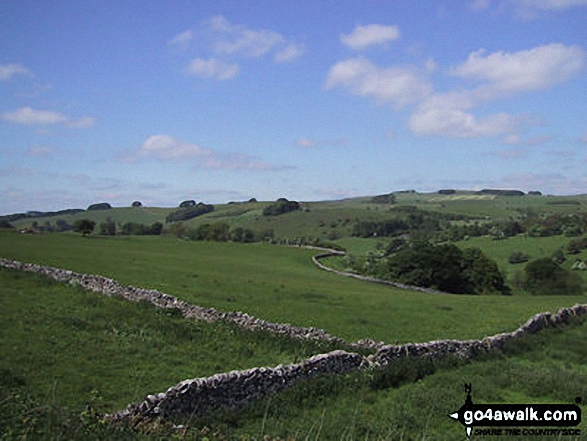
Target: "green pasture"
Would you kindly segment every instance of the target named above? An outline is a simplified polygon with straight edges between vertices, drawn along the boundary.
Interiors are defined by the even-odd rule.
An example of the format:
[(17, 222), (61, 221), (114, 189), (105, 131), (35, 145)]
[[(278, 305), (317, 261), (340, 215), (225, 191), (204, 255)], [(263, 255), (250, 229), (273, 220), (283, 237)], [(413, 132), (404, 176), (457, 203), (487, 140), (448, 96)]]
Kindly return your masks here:
[[(175, 432), (165, 423), (139, 427), (113, 426), (91, 416), (93, 411), (106, 412), (116, 410), (151, 393), (163, 391), (183, 379), (239, 368), (288, 362), (328, 348), (241, 330), (221, 324), (203, 324), (142, 303), (137, 304), (86, 292), (78, 288), (26, 273), (2, 269), (0, 273), (0, 355), (0, 433), (3, 439), (207, 439), (211, 440), (252, 439), (415, 439), (463, 440), (465, 436), (463, 426), (447, 417), (465, 402), (464, 382), (472, 383), (475, 403), (574, 403), (576, 398), (587, 396), (587, 325), (582, 319), (572, 325), (549, 330), (508, 345), (504, 354), (488, 355), (469, 363), (450, 359), (433, 362), (418, 360), (400, 362), (387, 369), (315, 378), (257, 400), (250, 407), (238, 412), (222, 412), (203, 418), (177, 418), (174, 422), (189, 425), (187, 432)], [(508, 437), (474, 438), (504, 440)]]
[(135, 303), (88, 292), (76, 287), (31, 274), (0, 268), (0, 387), (24, 386), (57, 405), (81, 409), (91, 402), (102, 412), (111, 412), (123, 408), (128, 404), (142, 399), (148, 394), (161, 392), (185, 379), (209, 376), (219, 372), (285, 363), (333, 349), (330, 345), (320, 342), (305, 342), (274, 336), (265, 332), (250, 332), (231, 325), (219, 323), (208, 324), (194, 320), (187, 320), (174, 311), (158, 309), (147, 303)]
[(585, 296), (546, 296), (542, 297), (502, 296), (434, 295), (401, 290), (390, 287), (343, 277), (320, 270), (311, 262), (312, 250), (263, 244), (192, 242), (162, 237), (83, 237), (73, 234), (54, 234), (22, 235), (12, 232), (0, 232), (0, 257), (64, 268), (80, 272), (99, 274), (117, 279), (122, 283), (158, 289), (198, 305), (214, 307), (224, 311), (239, 310), (270, 321), (317, 327), (351, 341), (367, 338), (389, 342), (426, 341), (447, 338), (478, 338), (514, 329), (536, 313), (585, 302)]
[(130, 222), (134, 222), (147, 225), (150, 225), (156, 222), (164, 222), (166, 215), (170, 213), (174, 209), (151, 207), (119, 207), (107, 210), (96, 210), (81, 212), (69, 215), (64, 215), (48, 217), (28, 218), (19, 220), (12, 223), (16, 228), (31, 227), (33, 222), (37, 222), (39, 226), (44, 226), (47, 221), (54, 226), (57, 220), (62, 219), (72, 226), (77, 220), (84, 219), (93, 220), (96, 224), (96, 231), (98, 225), (110, 219), (116, 223), (122, 224)]
[[(571, 238), (560, 235), (547, 237), (529, 237), (525, 235), (518, 235), (518, 236), (500, 240), (494, 240), (488, 236), (472, 238), (466, 241), (460, 241), (455, 244), (462, 248), (475, 247), (479, 248), (490, 258), (495, 260), (508, 279), (511, 280), (516, 271), (523, 271), (525, 264), (510, 264), (508, 260), (509, 256), (515, 251), (523, 251), (528, 254), (530, 260), (533, 260), (546, 257), (551, 257), (554, 252), (562, 248), (564, 251)], [(584, 260), (587, 259), (587, 252), (571, 255), (565, 254), (566, 261), (562, 263), (563, 267), (569, 269), (577, 258)], [(587, 280), (587, 273), (580, 271), (578, 273)]]
[[(265, 435), (296, 439), (403, 439), (466, 440), (464, 428), (447, 416), (462, 406), (465, 400), (464, 383), (471, 383), (474, 403), (557, 403), (574, 404), (577, 397), (584, 397), (587, 392), (587, 324), (583, 323), (561, 329), (549, 330), (507, 346), (505, 354), (487, 356), (469, 363), (447, 360), (434, 363), (418, 361), (399, 363), (382, 372), (360, 372), (342, 377), (323, 377), (300, 384), (279, 394), (260, 400), (252, 407), (239, 415), (224, 415), (199, 424), (208, 424), (212, 432), (235, 437), (246, 434), (260, 438)], [(515, 438), (504, 436), (473, 436), (475, 440), (507, 440)], [(521, 439), (544, 440), (550, 439), (573, 440), (584, 438), (535, 436)], [(578, 427), (584, 434), (586, 425), (584, 421)]]

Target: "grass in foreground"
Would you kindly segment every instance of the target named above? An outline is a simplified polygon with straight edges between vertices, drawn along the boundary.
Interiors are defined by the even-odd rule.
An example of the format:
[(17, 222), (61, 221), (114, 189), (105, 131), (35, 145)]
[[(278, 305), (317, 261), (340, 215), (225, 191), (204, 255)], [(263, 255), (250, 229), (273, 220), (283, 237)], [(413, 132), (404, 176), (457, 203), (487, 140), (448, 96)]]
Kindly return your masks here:
[(147, 394), (161, 392), (185, 379), (207, 376), (220, 372), (286, 363), (334, 348), (324, 343), (300, 341), (274, 336), (264, 332), (251, 332), (226, 324), (218, 323), (208, 324), (183, 318), (176, 311), (158, 309), (147, 303), (133, 303), (96, 294), (30, 274), (0, 268), (0, 378), (2, 388), (22, 387), (33, 392), (38, 397), (58, 405), (80, 410), (90, 403), (99, 411), (110, 412), (123, 408), (129, 403), (142, 400)]
[(0, 231), (0, 256), (115, 278), (122, 283), (158, 289), (195, 304), (214, 307), (223, 310), (240, 310), (266, 320), (320, 328), (351, 341), (368, 338), (389, 342), (426, 341), (447, 338), (463, 339), (478, 338), (514, 329), (536, 313), (585, 302), (585, 296), (508, 296), (432, 295), (402, 290), (343, 277), (323, 271), (313, 265), (311, 257), (316, 251), (270, 245), (203, 242), (189, 242), (163, 237), (83, 237), (71, 234), (26, 235)]
[[(465, 399), (464, 382), (472, 383), (473, 399), (476, 403), (509, 404), (553, 403), (574, 404), (577, 397), (587, 397), (587, 323), (577, 321), (575, 325), (542, 332), (523, 341), (510, 344), (504, 354), (487, 356), (469, 363), (448, 359), (433, 363), (421, 360), (408, 360), (381, 371), (359, 372), (343, 376), (321, 377), (293, 387), (283, 392), (258, 400), (255, 405), (237, 414), (216, 415), (208, 419), (189, 421), (197, 432), (205, 428), (211, 433), (230, 439), (247, 436), (261, 439), (265, 435), (296, 439), (406, 439), (465, 440), (464, 427), (446, 416), (460, 408)], [(485, 437), (477, 436), (473, 439), (503, 440), (512, 438), (495, 436)], [(587, 425), (583, 422), (578, 427), (584, 434)], [(577, 439), (572, 436), (559, 439)], [(549, 438), (531, 437), (540, 440)]]

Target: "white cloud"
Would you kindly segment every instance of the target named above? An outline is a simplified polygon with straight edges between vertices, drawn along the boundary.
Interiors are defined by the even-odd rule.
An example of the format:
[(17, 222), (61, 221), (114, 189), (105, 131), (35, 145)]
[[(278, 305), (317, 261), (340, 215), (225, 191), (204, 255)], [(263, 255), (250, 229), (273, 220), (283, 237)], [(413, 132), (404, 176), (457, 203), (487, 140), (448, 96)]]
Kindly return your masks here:
[(531, 146), (542, 145), (548, 142), (553, 138), (549, 135), (538, 135), (527, 139), (523, 139), (519, 134), (511, 134), (502, 139), (502, 144), (507, 145), (524, 145)]
[(319, 147), (336, 147), (344, 145), (348, 142), (346, 139), (328, 139), (318, 140), (311, 138), (301, 138), (296, 141), (296, 146), (309, 149)]
[(146, 159), (150, 158), (159, 160), (170, 161), (177, 161), (194, 160), (195, 165), (202, 168), (216, 170), (274, 171), (290, 169), (293, 167), (276, 165), (261, 161), (257, 157), (246, 154), (235, 152), (229, 153), (219, 152), (181, 141), (167, 135), (154, 135), (150, 137), (141, 145), (136, 154), (122, 159), (126, 162), (133, 162), (139, 159)]
[(359, 25), (349, 34), (341, 34), (340, 38), (342, 43), (355, 50), (362, 50), (370, 46), (384, 44), (398, 39), (400, 36), (399, 28), (394, 25), (369, 24), (363, 26)]
[(296, 141), (296, 145), (300, 147), (307, 148), (313, 148), (317, 146), (319, 144), (316, 140), (308, 138), (301, 138)]
[(65, 123), (69, 121), (69, 118), (65, 115), (55, 112), (31, 109), (31, 107), (23, 107), (11, 112), (6, 112), (2, 114), (2, 119), (10, 122), (27, 125), (33, 125), (38, 124), (43, 125), (47, 125)]
[(218, 15), (209, 20), (210, 28), (218, 35), (218, 39), (214, 42), (213, 47), (219, 53), (232, 55), (233, 54), (256, 58), (264, 55), (278, 45), (284, 42), (284, 37), (275, 31), (264, 29), (255, 30), (242, 25), (232, 25), (223, 15)]
[(64, 124), (74, 128), (86, 128), (92, 126), (96, 121), (96, 119), (92, 117), (83, 117), (79, 119), (71, 119), (69, 116), (56, 112), (41, 110), (36, 110), (30, 107), (23, 107), (11, 112), (4, 112), (2, 115), (2, 119), (9, 122), (25, 125), (47, 125)]
[(496, 10), (502, 13), (508, 11), (509, 7), (513, 8), (516, 16), (524, 20), (532, 20), (537, 18), (541, 13), (562, 11), (576, 7), (587, 6), (587, 0), (499, 0), (473, 0), (470, 4), (471, 8), (476, 11), (487, 10), (494, 4), (496, 6)]
[(463, 110), (454, 108), (420, 108), (411, 115), (409, 126), (414, 133), (422, 135), (437, 135), (462, 138), (492, 137), (507, 134), (517, 130), (520, 123), (519, 118), (503, 113), (495, 114), (482, 118), (477, 118), (472, 114)]
[(172, 39), (167, 43), (170, 45), (180, 45), (185, 44), (191, 41), (194, 37), (194, 33), (192, 30), (188, 30), (178, 34)]
[(97, 122), (96, 118), (92, 117), (84, 117), (77, 119), (68, 121), (67, 125), (70, 127), (75, 128), (87, 128), (92, 126)]
[(345, 86), (352, 94), (374, 98), (378, 103), (390, 102), (399, 107), (421, 100), (432, 92), (432, 87), (427, 79), (423, 78), (415, 69), (394, 67), (382, 68), (363, 58), (351, 58), (337, 63), (329, 70), (325, 83), (325, 90), (338, 86)]
[(486, 82), (486, 89), (479, 89), (478, 93), (505, 93), (538, 90), (544, 89), (556, 84), (566, 81), (581, 71), (585, 66), (586, 55), (583, 49), (578, 46), (567, 46), (560, 44), (551, 44), (513, 53), (496, 52), (486, 55), (486, 51), (482, 49), (470, 54), (466, 62), (452, 70), (452, 74), (464, 78)]
[(438, 135), (465, 138), (504, 136), (502, 143), (508, 145), (540, 145), (551, 139), (548, 135), (542, 135), (526, 140), (522, 139), (519, 132), (522, 127), (541, 124), (536, 119), (528, 116), (514, 116), (504, 113), (499, 113), (480, 118), (475, 116), (472, 111), (484, 102), (506, 97), (512, 94), (545, 89), (568, 80), (579, 73), (585, 66), (585, 53), (580, 47), (551, 44), (513, 53), (496, 52), (487, 54), (482, 50), (471, 53), (466, 61), (450, 71), (451, 75), (479, 82), (474, 88), (457, 90), (441, 94), (432, 94), (420, 103), (411, 116), (409, 126), (414, 133), (425, 135)]
[(0, 81), (7, 81), (11, 80), (14, 76), (19, 75), (24, 75), (33, 76), (29, 69), (25, 68), (20, 64), (12, 63), (10, 64), (0, 65)]
[(491, 155), (505, 160), (514, 159), (520, 159), (526, 157), (528, 153), (528, 151), (524, 149), (518, 149), (516, 150), (497, 150), (490, 153)]
[(239, 56), (251, 58), (258, 58), (274, 51), (274, 61), (281, 63), (288, 62), (300, 57), (303, 53), (303, 47), (275, 31), (267, 29), (252, 29), (244, 25), (237, 25), (230, 23), (223, 15), (217, 15), (203, 23), (203, 27), (204, 31), (211, 35), (212, 40), (211, 45), (211, 49), (217, 54), (225, 56)]
[(192, 74), (206, 78), (211, 78), (224, 81), (236, 77), (240, 71), (239, 64), (226, 62), (215, 58), (205, 59), (197, 58), (192, 60), (188, 66), (188, 72)]
[(204, 149), (196, 145), (181, 142), (167, 135), (153, 135), (144, 142), (139, 149), (138, 154), (139, 157), (149, 157), (166, 160), (182, 160), (197, 157), (204, 157), (212, 154), (211, 150)]
[(302, 56), (304, 52), (303, 46), (291, 43), (278, 52), (274, 55), (274, 61), (278, 63), (283, 63), (292, 61)]

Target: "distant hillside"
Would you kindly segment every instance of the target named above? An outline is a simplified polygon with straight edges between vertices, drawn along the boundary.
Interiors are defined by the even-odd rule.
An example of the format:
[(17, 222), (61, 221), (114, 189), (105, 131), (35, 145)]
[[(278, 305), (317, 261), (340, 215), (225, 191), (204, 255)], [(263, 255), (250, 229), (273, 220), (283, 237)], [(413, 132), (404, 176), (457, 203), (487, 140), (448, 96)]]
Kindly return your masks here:
[[(213, 205), (213, 209), (190, 219), (171, 223), (165, 221), (179, 219), (171, 214), (183, 209), (137, 206), (117, 207), (90, 210), (72, 209), (50, 212), (32, 212), (1, 216), (0, 220), (8, 221), (16, 228), (37, 228), (42, 230), (47, 226), (55, 226), (58, 221), (72, 226), (79, 219), (90, 219), (98, 225), (109, 220), (120, 226), (129, 222), (148, 225), (158, 222), (164, 223), (164, 232), (168, 232), (172, 225), (181, 224), (187, 229), (196, 229), (205, 224), (225, 224), (232, 230), (240, 228), (250, 230), (260, 237), (284, 238), (291, 240), (298, 238), (310, 238), (328, 241), (342, 241), (346, 244), (354, 241), (353, 232), (357, 224), (369, 222), (380, 223), (395, 219), (410, 219), (412, 224), (418, 220), (413, 217), (430, 217), (424, 213), (436, 213), (431, 217), (441, 223), (452, 222), (479, 222), (498, 221), (525, 216), (529, 213), (557, 213), (563, 215), (587, 211), (587, 195), (565, 196), (542, 196), (535, 193), (526, 195), (516, 190), (490, 190), (474, 191), (445, 189), (432, 193), (418, 193), (412, 190), (388, 193), (377, 196), (368, 196), (331, 201), (299, 202), (298, 209), (275, 216), (267, 215), (271, 206), (275, 206), (275, 201), (265, 202), (254, 200)], [(92, 205), (107, 208), (108, 204), (101, 203)]]

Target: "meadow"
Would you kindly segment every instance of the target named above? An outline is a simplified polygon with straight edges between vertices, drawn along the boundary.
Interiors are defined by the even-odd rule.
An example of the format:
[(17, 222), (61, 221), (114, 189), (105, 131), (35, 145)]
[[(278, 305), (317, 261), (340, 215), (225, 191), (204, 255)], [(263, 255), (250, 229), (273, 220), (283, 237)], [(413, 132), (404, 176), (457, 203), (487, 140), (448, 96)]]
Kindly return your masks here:
[(184, 241), (173, 238), (137, 236), (125, 237), (83, 237), (72, 234), (21, 235), (14, 232), (0, 232), (0, 256), (18, 260), (111, 277), (125, 284), (154, 288), (200, 306), (212, 306), (224, 311), (239, 310), (267, 320), (321, 328), (348, 341), (370, 338), (390, 343), (427, 341), (445, 338), (463, 339), (476, 338), (512, 330), (536, 313), (584, 302), (585, 296), (480, 296), (418, 293), (342, 277), (317, 269), (310, 259), (316, 250), (264, 244), (246, 244)]
[[(231, 370), (288, 363), (337, 348), (323, 342), (294, 340), (265, 333), (246, 331), (224, 323), (210, 324), (184, 319), (172, 310), (162, 311), (143, 303), (132, 303), (87, 292), (37, 276), (2, 269), (0, 279), (0, 439), (165, 439), (184, 436), (165, 424), (134, 429), (103, 423), (93, 412), (110, 412), (188, 379)], [(14, 229), (0, 229), (0, 257), (111, 277), (125, 284), (157, 289), (189, 302), (226, 311), (239, 310), (269, 321), (317, 327), (351, 342), (366, 338), (389, 343), (420, 342), (441, 339), (471, 339), (513, 330), (534, 314), (586, 302), (586, 296), (533, 296), (515, 289), (512, 296), (485, 295), (424, 294), (343, 277), (319, 269), (311, 261), (317, 250), (264, 243), (196, 242), (169, 236), (82, 236), (75, 233), (18, 234)], [(573, 403), (576, 397), (587, 397), (587, 324), (578, 320), (573, 325), (544, 332), (508, 346), (503, 354), (488, 355), (467, 363), (449, 358), (435, 362), (414, 360), (394, 364), (393, 369), (367, 370), (341, 376), (323, 376), (261, 399), (240, 412), (219, 413), (202, 419), (180, 418), (174, 422), (188, 425), (187, 439), (343, 439), (464, 439), (464, 429), (446, 416), (464, 404), (463, 382), (471, 382), (475, 402), (518, 403)], [(350, 237), (355, 220), (388, 220), (399, 206), (469, 216), (480, 222), (511, 219), (529, 212), (571, 214), (586, 209), (587, 197), (527, 197), (503, 198), (460, 191), (457, 195), (398, 193), (395, 206), (373, 203), (369, 197), (348, 200), (302, 203), (302, 210), (279, 216), (262, 216), (266, 202), (218, 205), (213, 212), (184, 222), (191, 229), (208, 222), (227, 222), (230, 226), (272, 231), (276, 238), (311, 237), (334, 241), (359, 256), (386, 246), (389, 238)], [(478, 247), (497, 264), (510, 281), (525, 264), (512, 265), (507, 260), (512, 251), (523, 250), (533, 259), (550, 256), (571, 239), (563, 235), (537, 238), (522, 235), (503, 240), (479, 236), (455, 243), (460, 247)], [(163, 221), (172, 208), (127, 207), (65, 216), (67, 223), (84, 218), (149, 224)], [(587, 251), (568, 257), (562, 266), (569, 269), (575, 258), (587, 259)], [(322, 262), (344, 268), (342, 257)], [(15, 227), (31, 226), (32, 218), (14, 222)], [(57, 218), (37, 218), (39, 226)]]
[[(471, 362), (446, 359), (435, 362), (416, 360), (395, 363), (391, 369), (361, 371), (341, 376), (323, 376), (296, 385), (280, 393), (267, 395), (241, 411), (214, 414), (204, 418), (178, 417), (173, 422), (188, 427), (178, 432), (168, 423), (138, 426), (114, 425), (101, 419), (95, 412), (111, 412), (150, 393), (161, 391), (183, 379), (253, 365), (272, 365), (330, 349), (319, 344), (303, 343), (219, 324), (205, 324), (185, 319), (146, 304), (136, 304), (91, 293), (35, 275), (2, 269), (0, 273), (2, 330), (0, 336), (0, 431), (2, 439), (240, 439), (244, 440), (263, 439), (426, 439), (463, 440), (465, 435), (462, 426), (446, 416), (463, 405), (465, 396), (463, 383), (472, 383), (474, 402), (497, 403), (571, 403), (587, 394), (587, 323), (580, 321), (566, 327), (548, 330), (519, 342), (509, 344), (503, 354), (488, 355)], [(474, 437), (478, 439), (509, 439), (505, 437)]]

